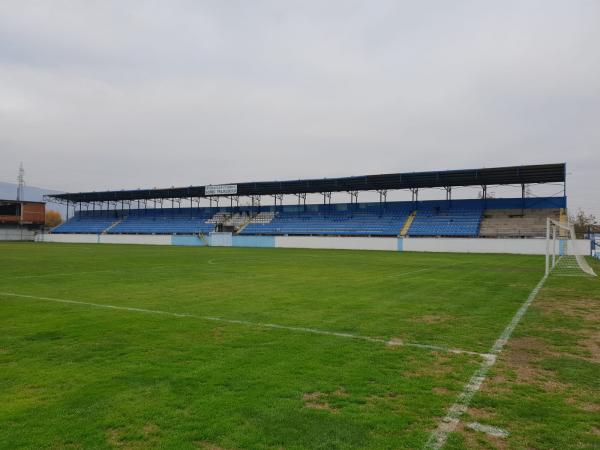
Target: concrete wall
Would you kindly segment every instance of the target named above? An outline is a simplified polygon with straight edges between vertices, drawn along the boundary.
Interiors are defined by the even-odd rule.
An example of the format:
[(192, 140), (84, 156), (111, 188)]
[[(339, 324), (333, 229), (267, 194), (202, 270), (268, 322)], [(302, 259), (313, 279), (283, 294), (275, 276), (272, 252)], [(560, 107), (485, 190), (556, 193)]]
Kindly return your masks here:
[(238, 236), (232, 236), (232, 246), (237, 247), (259, 247), (263, 248), (276, 247), (276, 240), (275, 236), (251, 236), (242, 235)]
[(41, 242), (48, 242), (71, 243), (98, 243), (98, 234), (40, 234), (36, 236), (36, 241)]
[(184, 236), (172, 235), (171, 238), (171, 245), (182, 246), (208, 246), (208, 241), (197, 236)]
[[(490, 239), (468, 238), (404, 238), (402, 245), (403, 251), (430, 252), (449, 252), (472, 253), (501, 253), (524, 254), (546, 254), (546, 239)], [(568, 254), (578, 254), (589, 255), (591, 247), (589, 240), (576, 240), (572, 246), (568, 248)], [(557, 255), (560, 251), (558, 241), (557, 243)]]
[(87, 234), (41, 234), (36, 237), (36, 241), (41, 242), (83, 243), (96, 243), (119, 244), (134, 244), (157, 245), (171, 245), (171, 235), (109, 235)]
[(366, 250), (391, 250), (396, 251), (398, 248), (397, 238), (380, 238), (358, 237), (324, 237), (302, 236), (277, 236), (275, 240), (276, 247), (287, 248), (304, 248), (327, 249), (343, 249)]
[(18, 227), (13, 228), (11, 227), (0, 227), (0, 241), (33, 241), (36, 233), (32, 230), (18, 228)]
[(117, 244), (134, 244), (157, 245), (171, 245), (171, 235), (116, 235), (105, 234), (107, 235), (99, 235), (98, 243)]
[(228, 232), (214, 232), (210, 234), (208, 240), (210, 246), (228, 247), (232, 247), (232, 233)]
[[(494, 239), (472, 238), (389, 238), (343, 237), (283, 236), (233, 236), (228, 233), (213, 233), (207, 239), (194, 236), (148, 235), (107, 235), (85, 234), (61, 234), (39, 235), (35, 240), (49, 242), (92, 243), (134, 244), (199, 246), (258, 247), (333, 249), (429, 252), (494, 253), (532, 254), (543, 255), (546, 251), (546, 239)], [(591, 240), (577, 240), (567, 248), (569, 254), (591, 255)], [(556, 253), (561, 255), (565, 246), (557, 240)]]

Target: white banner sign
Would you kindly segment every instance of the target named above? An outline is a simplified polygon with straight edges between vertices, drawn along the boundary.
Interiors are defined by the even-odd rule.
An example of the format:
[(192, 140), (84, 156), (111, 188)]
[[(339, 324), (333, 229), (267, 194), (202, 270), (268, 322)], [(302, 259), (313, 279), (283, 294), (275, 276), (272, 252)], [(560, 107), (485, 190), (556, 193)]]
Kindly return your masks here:
[(237, 194), (237, 185), (206, 185), (205, 188), (205, 195), (209, 196), (212, 195), (233, 195)]

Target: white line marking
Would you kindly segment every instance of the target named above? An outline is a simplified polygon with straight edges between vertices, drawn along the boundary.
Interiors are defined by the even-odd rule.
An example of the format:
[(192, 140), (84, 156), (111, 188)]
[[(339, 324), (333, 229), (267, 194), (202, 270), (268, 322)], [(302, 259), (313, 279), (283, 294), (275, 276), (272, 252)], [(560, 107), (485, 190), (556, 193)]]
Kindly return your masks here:
[(509, 436), (509, 432), (501, 428), (496, 427), (489, 425), (482, 424), (477, 422), (473, 422), (466, 425), (471, 429), (485, 433), (495, 437), (505, 438)]
[(490, 355), (459, 349), (427, 344), (409, 342), (405, 342), (398, 340), (391, 340), (354, 334), (302, 327), (289, 326), (269, 323), (254, 322), (242, 320), (228, 319), (220, 317), (210, 316), (202, 316), (186, 313), (178, 313), (166, 311), (132, 307), (119, 306), (89, 302), (12, 293), (0, 292), (0, 296), (4, 296), (47, 301), (69, 304), (83, 305), (115, 310), (121, 310), (125, 311), (164, 315), (183, 318), (184, 317), (234, 324), (263, 328), (279, 329), (291, 331), (347, 338), (398, 346), (411, 347), (457, 354), (464, 354), (481, 357), (485, 359), (489, 359)]
[(432, 267), (428, 268), (420, 269), (417, 270), (390, 275), (387, 277), (394, 278), (412, 274), (435, 269)]
[(434, 266), (415, 270), (407, 272), (402, 272), (398, 274), (388, 275), (388, 277), (392, 278), (401, 277), (407, 275), (426, 271), (443, 269), (456, 267), (457, 266), (462, 266), (467, 264), (469, 263), (458, 263), (454, 264), (448, 264), (439, 266)]
[(165, 265), (155, 266), (150, 267), (113, 269), (103, 270), (90, 271), (74, 272), (57, 272), (44, 274), (32, 275), (14, 276), (4, 277), (0, 278), (0, 280), (13, 279), (22, 279), (37, 278), (50, 277), (75, 276), (88, 274), (103, 273), (115, 273), (132, 272), (145, 271), (160, 270), (168, 268), (171, 268), (171, 266)]
[(547, 279), (545, 275), (531, 292), (528, 297), (515, 314), (510, 322), (503, 331), (501, 335), (496, 341), (488, 354), (489, 358), (484, 358), (482, 362), (463, 389), (452, 406), (448, 410), (446, 416), (438, 423), (438, 427), (432, 432), (424, 448), (429, 449), (441, 449), (445, 444), (450, 433), (454, 431), (462, 416), (467, 410), (471, 401), (475, 394), (481, 387), (489, 370), (494, 364), (498, 356), (506, 344), (512, 333), (526, 311), (535, 298)]
[(35, 278), (48, 277), (52, 277), (59, 276), (57, 277), (68, 276), (75, 276), (84, 274), (105, 273), (110, 273), (121, 272), (114, 270), (100, 270), (96, 271), (72, 272), (63, 272), (34, 275), (15, 276), (5, 277), (1, 279), (24, 279)]
[[(143, 267), (132, 268), (112, 269), (91, 271), (71, 272), (57, 272), (44, 274), (0, 277), (0, 281), (4, 280), (19, 279), (41, 278), (50, 277), (76, 276), (89, 274), (106, 273), (118, 273), (141, 272), (156, 271), (158, 270), (167, 272), (172, 271), (181, 271), (186, 269), (178, 266), (162, 265), (161, 266)], [(208, 265), (213, 265), (217, 264), (213, 258), (207, 261)]]

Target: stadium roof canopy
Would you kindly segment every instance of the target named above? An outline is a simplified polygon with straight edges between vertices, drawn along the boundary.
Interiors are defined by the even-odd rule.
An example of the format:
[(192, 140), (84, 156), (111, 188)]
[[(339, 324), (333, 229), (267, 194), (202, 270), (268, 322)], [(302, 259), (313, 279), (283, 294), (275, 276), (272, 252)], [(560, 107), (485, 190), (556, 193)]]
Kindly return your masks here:
[(7, 204), (14, 204), (18, 203), (21, 204), (25, 203), (30, 204), (43, 204), (46, 202), (34, 201), (25, 200), (5, 199), (0, 199), (0, 203)]
[(566, 163), (517, 166), (458, 170), (400, 173), (333, 178), (283, 181), (253, 182), (219, 185), (176, 187), (157, 189), (144, 189), (56, 194), (47, 196), (48, 201), (80, 203), (126, 201), (131, 200), (171, 199), (175, 198), (247, 196), (365, 191), (378, 191), (411, 189), (501, 185), (518, 185), (566, 182)]

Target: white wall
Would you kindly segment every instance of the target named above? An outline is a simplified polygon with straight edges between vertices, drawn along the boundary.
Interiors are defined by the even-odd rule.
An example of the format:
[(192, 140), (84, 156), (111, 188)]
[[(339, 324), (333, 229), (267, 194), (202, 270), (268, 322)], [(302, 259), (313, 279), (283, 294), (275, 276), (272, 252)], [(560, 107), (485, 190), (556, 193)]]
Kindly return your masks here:
[[(402, 245), (404, 251), (428, 252), (450, 252), (473, 253), (501, 253), (524, 254), (536, 254), (541, 255), (546, 253), (546, 239), (503, 239), (471, 238), (405, 238)], [(579, 254), (590, 255), (590, 240), (576, 240), (570, 250), (571, 254), (573, 249)]]
[(171, 245), (171, 235), (113, 235), (107, 234), (105, 235), (100, 235), (100, 243), (115, 244), (134, 244), (157, 245)]
[(120, 244), (134, 244), (157, 245), (171, 245), (171, 235), (109, 235), (87, 234), (46, 234), (36, 236), (36, 241), (41, 242), (83, 243), (97, 243)]
[(97, 243), (98, 239), (98, 234), (38, 234), (35, 240), (39, 242), (51, 242), (74, 243)]
[(33, 241), (35, 236), (35, 231), (26, 229), (22, 229), (15, 227), (0, 227), (0, 241)]
[[(495, 239), (473, 238), (402, 238), (336, 237), (282, 236), (275, 236), (273, 247), (289, 248), (372, 250), (431, 252), (490, 253), (535, 254), (542, 255), (546, 253), (546, 239)], [(170, 235), (121, 235), (71, 234), (49, 234), (36, 236), (36, 241), (77, 243), (143, 244), (150, 245), (171, 245), (175, 243)], [(589, 256), (591, 245), (589, 240), (577, 240), (568, 247), (569, 254), (575, 253)], [(211, 245), (231, 246), (231, 236), (228, 236), (228, 244), (220, 235), (213, 243), (211, 235)], [(556, 253), (560, 253), (558, 241)]]
[(367, 250), (397, 250), (398, 238), (380, 238), (358, 237), (324, 237), (302, 236), (277, 236), (275, 239), (275, 247), (288, 248), (304, 248), (327, 249), (344, 249)]

